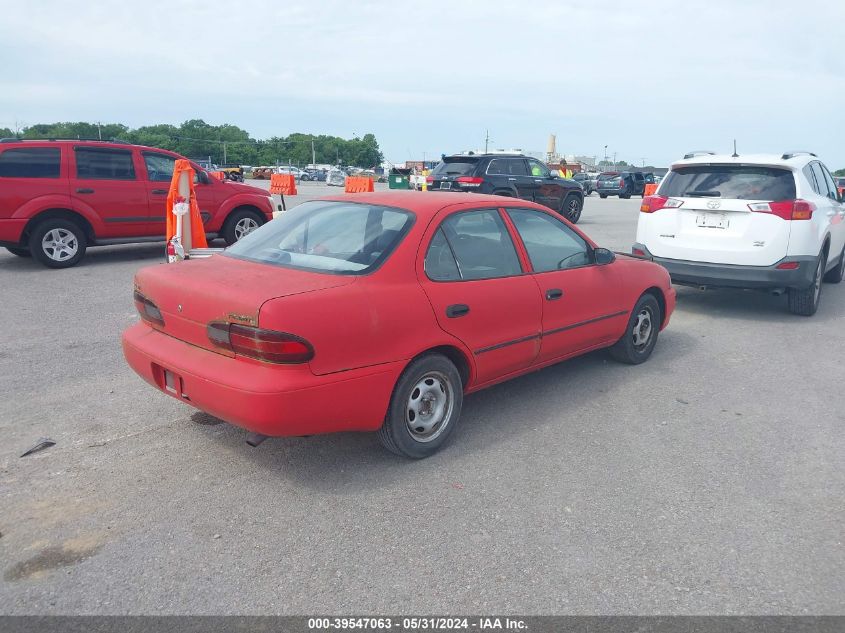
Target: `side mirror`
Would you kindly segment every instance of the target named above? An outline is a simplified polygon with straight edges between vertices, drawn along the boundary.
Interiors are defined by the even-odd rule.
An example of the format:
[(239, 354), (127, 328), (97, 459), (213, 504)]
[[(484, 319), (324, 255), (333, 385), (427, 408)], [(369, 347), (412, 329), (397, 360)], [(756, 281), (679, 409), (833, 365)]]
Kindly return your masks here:
[(209, 184), (209, 177), (207, 172), (203, 170), (201, 170), (197, 172), (198, 181), (203, 184)]
[(598, 248), (593, 251), (596, 265), (606, 265), (614, 262), (616, 258), (614, 253), (608, 249), (604, 248)]
[(555, 170), (551, 170), (550, 173), (550, 178), (559, 178), (560, 176), (559, 172)]

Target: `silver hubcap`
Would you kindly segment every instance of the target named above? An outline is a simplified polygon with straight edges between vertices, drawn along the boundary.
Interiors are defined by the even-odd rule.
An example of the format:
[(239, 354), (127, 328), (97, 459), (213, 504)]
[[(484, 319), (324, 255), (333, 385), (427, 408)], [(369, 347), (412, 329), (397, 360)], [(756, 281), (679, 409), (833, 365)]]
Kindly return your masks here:
[(236, 223), (234, 232), (236, 240), (240, 240), (240, 239), (258, 228), (258, 223), (254, 218), (246, 217), (241, 219)]
[(419, 442), (430, 442), (440, 435), (447, 426), (451, 417), (454, 402), (451, 384), (446, 376), (438, 372), (430, 372), (419, 381), (412, 390), (406, 406), (406, 424), (413, 439)]
[(648, 309), (642, 309), (637, 316), (632, 331), (634, 346), (638, 348), (645, 347), (650, 339), (653, 327), (651, 314)]
[(814, 282), (814, 302), (818, 302), (819, 299), (822, 282), (824, 263), (823, 259), (820, 258), (819, 263)]
[(42, 239), (42, 249), (50, 259), (61, 262), (66, 261), (72, 258), (77, 254), (79, 247), (78, 239), (74, 234), (65, 229), (58, 228), (48, 231)]

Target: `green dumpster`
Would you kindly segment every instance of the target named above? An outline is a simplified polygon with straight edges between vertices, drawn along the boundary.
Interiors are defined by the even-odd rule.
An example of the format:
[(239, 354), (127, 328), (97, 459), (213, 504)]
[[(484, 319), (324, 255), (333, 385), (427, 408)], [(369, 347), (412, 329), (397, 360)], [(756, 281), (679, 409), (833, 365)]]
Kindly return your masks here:
[(409, 177), (404, 175), (397, 174), (389, 175), (389, 189), (410, 189)]

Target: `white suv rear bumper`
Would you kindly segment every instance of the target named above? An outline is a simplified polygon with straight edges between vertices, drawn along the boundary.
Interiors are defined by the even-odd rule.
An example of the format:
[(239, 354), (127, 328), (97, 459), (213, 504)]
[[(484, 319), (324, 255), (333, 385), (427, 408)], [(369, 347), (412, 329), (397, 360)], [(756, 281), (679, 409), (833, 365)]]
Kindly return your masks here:
[[(786, 257), (771, 266), (755, 266), (711, 263), (654, 257), (643, 244), (635, 244), (634, 249), (642, 251), (646, 257), (666, 268), (674, 284), (695, 286), (769, 289), (778, 288), (806, 288), (812, 285), (817, 263), (817, 258), (808, 256), (794, 257)], [(798, 268), (787, 269), (777, 268), (785, 263), (798, 263)]]

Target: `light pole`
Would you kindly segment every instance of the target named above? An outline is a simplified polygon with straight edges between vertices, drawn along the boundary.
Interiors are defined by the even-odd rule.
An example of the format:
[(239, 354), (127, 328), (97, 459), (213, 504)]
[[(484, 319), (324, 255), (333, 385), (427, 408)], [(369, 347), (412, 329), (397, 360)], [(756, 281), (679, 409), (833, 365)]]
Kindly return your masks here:
[(604, 159), (605, 167), (607, 166), (608, 158), (607, 151), (608, 145), (605, 145), (604, 148)]
[(617, 168), (616, 163), (616, 158), (617, 154), (618, 153), (614, 152), (613, 157), (613, 169), (615, 172)]

